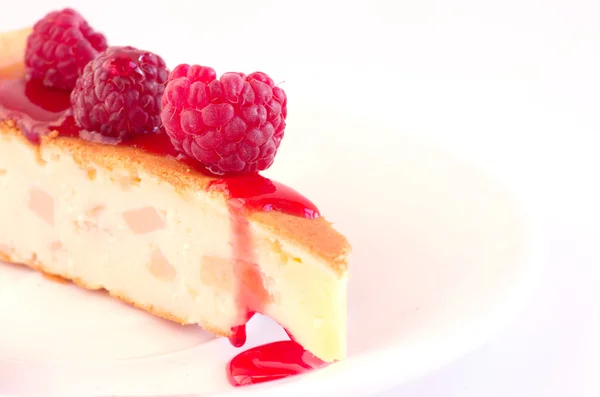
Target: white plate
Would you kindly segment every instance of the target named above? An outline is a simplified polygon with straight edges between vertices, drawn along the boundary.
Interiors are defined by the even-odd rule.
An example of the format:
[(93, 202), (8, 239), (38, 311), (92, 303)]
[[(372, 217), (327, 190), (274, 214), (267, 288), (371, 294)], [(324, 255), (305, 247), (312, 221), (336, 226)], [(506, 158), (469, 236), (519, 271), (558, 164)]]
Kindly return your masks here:
[[(377, 129), (378, 140), (365, 140), (363, 134), (373, 126), (326, 110), (297, 107), (289, 119), (289, 129), (280, 155), (268, 175), (292, 185), (312, 198), (349, 238), (354, 247), (349, 294), (349, 359), (308, 375), (248, 388), (231, 389), (226, 380), (225, 364), (238, 352), (223, 339), (215, 339), (197, 327), (179, 327), (127, 306), (102, 294), (51, 281), (32, 271), (9, 265), (0, 265), (0, 394), (49, 394), (65, 396), (197, 394), (225, 396), (269, 396), (364, 395), (433, 370), (482, 343), (516, 312), (536, 281), (540, 268), (539, 253), (530, 214), (499, 184), (477, 168), (464, 165), (447, 152), (403, 134), (391, 127)], [(283, 331), (267, 319), (259, 318), (249, 326), (250, 345), (283, 338)]]

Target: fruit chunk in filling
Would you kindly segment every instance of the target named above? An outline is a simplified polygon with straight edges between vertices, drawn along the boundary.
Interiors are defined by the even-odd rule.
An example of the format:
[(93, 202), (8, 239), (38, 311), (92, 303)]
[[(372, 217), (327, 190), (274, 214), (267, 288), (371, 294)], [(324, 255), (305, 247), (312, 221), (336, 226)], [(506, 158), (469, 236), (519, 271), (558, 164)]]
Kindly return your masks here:
[(203, 256), (201, 259), (200, 276), (202, 283), (206, 285), (211, 285), (225, 291), (233, 291), (235, 286), (234, 271), (232, 261), (221, 257), (211, 256)]
[(122, 215), (123, 219), (131, 231), (136, 234), (143, 234), (148, 233), (165, 228), (166, 224), (163, 218), (157, 210), (153, 207), (144, 207), (142, 208), (125, 211)]
[(150, 262), (148, 268), (151, 274), (158, 279), (164, 281), (172, 281), (176, 278), (177, 273), (174, 267), (167, 260), (162, 252), (159, 248), (155, 247), (152, 252)]
[(49, 194), (43, 190), (37, 187), (30, 188), (29, 196), (29, 200), (28, 205), (30, 209), (42, 219), (50, 225), (54, 225), (54, 198)]

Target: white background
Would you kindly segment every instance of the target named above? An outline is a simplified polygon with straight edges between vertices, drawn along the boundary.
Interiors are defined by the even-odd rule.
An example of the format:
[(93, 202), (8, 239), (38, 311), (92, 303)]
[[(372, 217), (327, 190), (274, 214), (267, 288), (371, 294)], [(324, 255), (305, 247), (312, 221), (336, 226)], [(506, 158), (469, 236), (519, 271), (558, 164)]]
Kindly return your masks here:
[[(130, 44), (160, 53), (172, 65), (182, 62), (210, 64), (220, 73), (231, 70), (250, 72), (259, 68), (286, 84), (291, 110), (295, 99), (334, 104), (347, 111), (440, 141), (494, 170), (544, 212), (551, 251), (541, 289), (516, 321), (483, 347), (446, 368), (377, 397), (501, 397), (600, 396), (600, 308), (600, 138), (600, 5), (595, 0), (417, 1), (267, 1), (112, 1), (82, 2), (3, 0), (0, 27), (5, 30), (29, 25), (49, 10), (71, 4), (83, 13), (95, 27), (107, 33), (113, 44)], [(376, 130), (365, 132), (365, 139), (377, 139)]]

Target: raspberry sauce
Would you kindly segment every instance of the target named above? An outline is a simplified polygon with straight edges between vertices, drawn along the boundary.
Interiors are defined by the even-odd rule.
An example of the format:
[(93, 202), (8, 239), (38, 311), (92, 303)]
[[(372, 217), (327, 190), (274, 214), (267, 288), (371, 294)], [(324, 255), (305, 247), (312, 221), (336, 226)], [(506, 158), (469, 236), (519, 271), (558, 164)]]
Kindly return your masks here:
[(279, 341), (260, 346), (244, 351), (232, 359), (227, 366), (227, 375), (229, 383), (234, 386), (243, 386), (281, 379), (294, 375), (301, 374), (325, 366), (326, 364), (307, 351), (300, 345), (293, 341)]
[[(262, 211), (276, 210), (301, 217), (314, 218), (319, 216), (318, 210), (314, 204), (290, 188), (256, 174), (246, 176), (238, 176), (219, 179), (210, 183), (209, 188), (220, 190), (228, 193), (230, 214), (232, 226), (232, 248), (238, 292), (238, 306), (245, 309), (247, 313), (247, 321), (257, 312), (263, 312), (263, 308), (269, 301), (270, 297), (264, 286), (260, 270), (255, 260), (253, 239), (248, 220), (244, 215), (247, 210)], [(228, 380), (234, 387), (280, 379), (305, 372), (323, 364), (294, 341), (284, 341), (271, 343), (242, 352), (231, 361), (227, 368)], [(246, 341), (246, 325), (244, 324), (231, 328), (232, 334), (229, 338), (230, 343), (237, 348), (243, 346)]]
[[(289, 187), (256, 174), (223, 177), (210, 174), (205, 168), (181, 154), (175, 149), (164, 130), (123, 141), (111, 141), (83, 130), (75, 124), (70, 107), (70, 92), (46, 88), (37, 80), (0, 80), (0, 120), (12, 120), (31, 143), (39, 143), (41, 137), (56, 131), (59, 136), (97, 141), (101, 143), (125, 145), (160, 156), (174, 157), (200, 172), (214, 178), (207, 188), (225, 192), (228, 198), (232, 229), (232, 258), (238, 286), (238, 302), (242, 312), (246, 313), (241, 325), (234, 327), (229, 340), (234, 347), (242, 347), (246, 341), (245, 323), (257, 312), (261, 313), (270, 298), (266, 290), (255, 258), (253, 237), (246, 214), (250, 212), (260, 212), (279, 211), (290, 215), (312, 219), (320, 216), (317, 207), (305, 197)], [(227, 366), (228, 378), (232, 385), (238, 386), (274, 380), (305, 372), (325, 365), (292, 340), (271, 343), (248, 350), (235, 357)]]
[(212, 188), (228, 192), (232, 204), (250, 210), (267, 212), (275, 210), (299, 217), (303, 217), (311, 219), (319, 217), (319, 212), (316, 206), (310, 201), (291, 188), (287, 186), (271, 180), (258, 174), (249, 174), (251, 175), (234, 176), (216, 180), (210, 183), (209, 188)]
[(23, 80), (0, 80), (0, 120), (12, 120), (23, 133), (27, 139), (34, 143), (39, 143), (41, 136), (46, 135), (55, 130), (69, 136), (78, 135), (79, 131), (69, 114), (70, 101), (68, 92), (49, 89), (43, 86), (39, 80), (32, 80), (27, 83)]

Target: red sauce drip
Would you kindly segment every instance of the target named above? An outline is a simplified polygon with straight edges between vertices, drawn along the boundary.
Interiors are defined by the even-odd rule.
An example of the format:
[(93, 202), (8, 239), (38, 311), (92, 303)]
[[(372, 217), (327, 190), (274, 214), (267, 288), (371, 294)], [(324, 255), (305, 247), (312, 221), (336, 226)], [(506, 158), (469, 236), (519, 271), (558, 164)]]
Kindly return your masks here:
[[(263, 308), (269, 301), (270, 297), (265, 288), (260, 270), (256, 262), (254, 252), (254, 244), (248, 221), (244, 214), (247, 210), (260, 211), (269, 211), (276, 210), (301, 217), (312, 218), (317, 218), (319, 214), (317, 207), (311, 202), (291, 188), (268, 179), (257, 174), (229, 177), (216, 180), (209, 184), (209, 188), (220, 190), (227, 192), (229, 199), (229, 209), (232, 227), (232, 251), (234, 263), (234, 271), (238, 285), (238, 304), (247, 314), (246, 322), (252, 317), (255, 312), (263, 312)], [(231, 344), (236, 347), (240, 347), (244, 345), (246, 338), (245, 324), (232, 328), (232, 334), (229, 339)]]
[[(270, 298), (264, 286), (254, 253), (254, 244), (248, 221), (245, 214), (250, 211), (280, 211), (291, 215), (313, 219), (320, 216), (317, 207), (307, 199), (289, 187), (256, 174), (237, 176), (218, 177), (211, 174), (216, 179), (209, 184), (209, 188), (223, 191), (229, 196), (229, 207), (232, 224), (232, 255), (238, 286), (238, 304), (246, 314), (242, 324), (232, 329), (231, 344), (237, 347), (244, 346), (246, 339), (245, 323), (257, 312), (261, 312)], [(70, 113), (70, 92), (48, 89), (36, 80), (0, 80), (0, 120), (12, 120), (31, 142), (39, 143), (41, 137), (56, 131), (59, 136), (92, 140), (100, 143), (125, 145), (157, 155), (174, 157), (200, 172), (209, 174), (208, 170), (176, 151), (164, 130), (132, 139), (119, 142), (79, 129)], [(235, 385), (258, 383), (273, 380), (304, 372), (324, 365), (293, 340), (269, 344), (251, 349), (235, 357), (228, 366), (229, 381)]]
[(287, 377), (304, 373), (327, 365), (310, 353), (297, 343), (292, 341), (280, 341), (267, 344), (250, 349), (241, 353), (231, 360), (227, 367), (227, 377), (231, 385), (236, 386), (242, 386), (286, 378)]
[(287, 186), (271, 180), (258, 174), (250, 174), (252, 175), (234, 176), (212, 181), (209, 188), (219, 189), (228, 192), (232, 205), (236, 208), (243, 208), (248, 210), (268, 212), (274, 210), (290, 214), (291, 215), (312, 219), (320, 216), (317, 208), (313, 203), (293, 189)]
[(237, 347), (242, 347), (246, 342), (247, 335), (246, 330), (246, 324), (241, 324), (243, 325), (233, 327), (231, 330), (232, 334), (230, 335), (228, 339), (232, 346)]
[[(237, 347), (242, 347), (246, 342), (246, 323), (254, 316), (255, 312), (251, 311), (247, 311), (247, 318), (244, 324), (236, 326), (231, 329), (232, 334), (228, 339), (232, 346)], [(247, 305), (242, 302), (242, 307), (247, 307)]]

